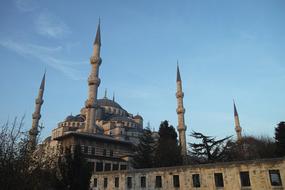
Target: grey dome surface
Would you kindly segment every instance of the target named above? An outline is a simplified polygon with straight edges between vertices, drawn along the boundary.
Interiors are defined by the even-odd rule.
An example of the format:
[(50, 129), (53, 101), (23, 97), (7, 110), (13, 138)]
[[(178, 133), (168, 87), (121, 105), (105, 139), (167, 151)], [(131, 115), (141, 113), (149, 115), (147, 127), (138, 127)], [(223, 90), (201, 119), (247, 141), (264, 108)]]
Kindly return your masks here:
[(106, 99), (108, 98), (104, 98), (102, 99), (98, 99), (97, 102), (99, 106), (103, 106), (104, 108), (104, 106), (113, 107), (117, 108), (122, 109), (122, 108), (119, 104), (112, 100)]
[(119, 116), (114, 116), (109, 119), (112, 121), (123, 121), (130, 122), (134, 122), (134, 121), (127, 117)]
[(75, 116), (71, 115), (67, 116), (67, 119), (66, 117), (65, 122), (84, 122), (85, 120), (85, 116), (80, 114), (79, 114)]

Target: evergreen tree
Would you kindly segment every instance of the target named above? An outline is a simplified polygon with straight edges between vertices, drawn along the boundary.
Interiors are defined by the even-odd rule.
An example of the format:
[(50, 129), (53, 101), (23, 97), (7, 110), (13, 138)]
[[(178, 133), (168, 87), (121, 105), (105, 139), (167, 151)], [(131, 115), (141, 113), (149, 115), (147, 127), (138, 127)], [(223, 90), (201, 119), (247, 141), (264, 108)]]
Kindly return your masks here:
[(70, 190), (77, 190), (79, 189), (84, 190), (88, 190), (89, 188), (91, 175), (92, 175), (91, 167), (89, 167), (88, 163), (84, 157), (83, 156), (81, 152), (80, 146), (75, 146), (74, 152), (73, 153), (68, 149), (67, 148), (66, 152), (63, 157), (60, 158), (58, 164), (60, 175), (59, 185), (58, 183), (57, 185), (57, 189)]
[(159, 138), (156, 151), (155, 158), (155, 167), (162, 167), (173, 166), (182, 164), (182, 158), (179, 145), (178, 146), (177, 134), (173, 126), (169, 126), (168, 121), (163, 121), (160, 126), (159, 131)]
[(223, 161), (227, 160), (227, 156), (228, 156), (227, 152), (229, 151), (229, 141), (227, 140), (231, 137), (227, 137), (219, 140), (214, 139), (216, 137), (206, 136), (201, 133), (197, 132), (193, 131), (195, 132), (192, 132), (191, 136), (198, 140), (200, 140), (203, 142), (199, 143), (189, 143), (190, 147), (191, 147), (190, 154), (193, 160), (193, 157), (197, 163), (210, 163), (218, 161)]
[(275, 135), (276, 151), (276, 155), (279, 156), (284, 156), (285, 154), (285, 122), (283, 121), (278, 124), (278, 125), (275, 129)]
[(135, 153), (133, 159), (133, 164), (134, 168), (149, 168), (153, 167), (154, 159), (155, 142), (153, 138), (151, 130), (148, 128), (146, 128), (143, 133), (139, 140), (140, 140), (138, 145), (135, 148)]

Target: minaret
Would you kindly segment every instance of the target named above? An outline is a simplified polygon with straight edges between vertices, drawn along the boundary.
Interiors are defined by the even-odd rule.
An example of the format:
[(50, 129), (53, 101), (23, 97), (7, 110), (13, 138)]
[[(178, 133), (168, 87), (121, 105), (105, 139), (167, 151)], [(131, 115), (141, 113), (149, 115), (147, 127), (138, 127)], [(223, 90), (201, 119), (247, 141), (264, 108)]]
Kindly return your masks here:
[(44, 101), (43, 98), (45, 83), (45, 73), (44, 73), (39, 90), (38, 95), (35, 101), (35, 110), (33, 114), (32, 115), (32, 127), (30, 131), (29, 132), (29, 149), (32, 151), (34, 151), (36, 147), (37, 143), (37, 136), (39, 131), (38, 129), (39, 125), (39, 121), (41, 117), (40, 110), (41, 112), (41, 107)]
[(177, 111), (176, 109), (178, 116), (178, 127), (177, 127), (179, 134), (179, 141), (181, 149), (181, 154), (184, 160), (185, 161), (187, 154), (186, 141), (186, 137), (185, 133), (187, 126), (186, 128), (184, 117), (185, 110), (183, 106), (183, 100), (184, 94), (182, 90), (182, 83), (181, 79), (180, 74), (178, 63), (177, 64), (177, 81), (176, 79), (177, 87), (176, 97), (177, 99)]
[(234, 114), (235, 126), (235, 130), (237, 135), (237, 139), (238, 141), (242, 140), (242, 134), (241, 136), (242, 129), (240, 125), (238, 113), (236, 107), (235, 102), (233, 102), (234, 106)]
[(90, 59), (91, 66), (92, 66), (91, 72), (88, 78), (88, 84), (89, 88), (88, 93), (88, 98), (85, 103), (85, 106), (87, 110), (86, 117), (86, 122), (84, 131), (87, 132), (92, 132), (96, 129), (95, 124), (96, 120), (97, 96), (98, 88), (100, 84), (99, 73), (99, 67), (102, 61), (100, 55), (101, 42), (100, 27), (100, 19), (99, 22), (97, 29), (96, 37), (93, 46), (93, 54)]

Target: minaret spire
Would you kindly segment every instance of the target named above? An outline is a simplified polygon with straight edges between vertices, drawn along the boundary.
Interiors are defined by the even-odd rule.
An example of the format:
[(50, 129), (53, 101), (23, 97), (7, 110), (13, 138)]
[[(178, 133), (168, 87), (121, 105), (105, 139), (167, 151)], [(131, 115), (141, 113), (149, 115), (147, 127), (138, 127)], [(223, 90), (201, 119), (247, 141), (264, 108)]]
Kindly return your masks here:
[(185, 132), (187, 128), (185, 124), (185, 121), (184, 116), (185, 110), (183, 106), (183, 100), (184, 94), (182, 90), (182, 83), (179, 68), (178, 61), (177, 63), (177, 81), (176, 79), (177, 87), (176, 97), (177, 99), (177, 107), (178, 123), (178, 127), (177, 127), (179, 134), (179, 142), (181, 149), (181, 154), (183, 158), (184, 162), (186, 162), (187, 158), (186, 138)]
[(28, 147), (30, 151), (34, 151), (36, 147), (37, 143), (37, 137), (39, 130), (39, 121), (41, 117), (40, 111), (41, 113), (41, 107), (44, 101), (43, 98), (45, 83), (45, 79), (46, 71), (43, 76), (39, 90), (38, 95), (35, 101), (35, 110), (32, 116), (32, 127), (29, 132), (29, 147)]
[(98, 25), (95, 39), (94, 44), (94, 45), (97, 44), (100, 46), (101, 46), (101, 39), (100, 24), (100, 19), (99, 17), (99, 21)]
[(95, 40), (93, 46), (93, 54), (90, 59), (90, 63), (92, 67), (90, 74), (88, 78), (88, 84), (89, 88), (88, 93), (88, 98), (85, 103), (85, 106), (87, 110), (86, 117), (86, 122), (84, 131), (89, 132), (96, 132), (97, 127), (96, 126), (96, 122), (95, 124), (96, 118), (97, 100), (98, 88), (100, 84), (99, 71), (99, 67), (102, 61), (101, 57), (100, 56), (101, 43), (100, 24), (100, 20), (99, 18), (99, 23), (97, 29)]
[(179, 67), (178, 60), (177, 61), (177, 81), (181, 81), (181, 79)]
[(113, 92), (113, 103), (115, 100), (115, 92)]
[(237, 139), (238, 141), (242, 140), (242, 134), (241, 136), (242, 129), (240, 125), (239, 117), (236, 107), (235, 102), (233, 99), (234, 110), (234, 114), (235, 126), (235, 130), (237, 135)]

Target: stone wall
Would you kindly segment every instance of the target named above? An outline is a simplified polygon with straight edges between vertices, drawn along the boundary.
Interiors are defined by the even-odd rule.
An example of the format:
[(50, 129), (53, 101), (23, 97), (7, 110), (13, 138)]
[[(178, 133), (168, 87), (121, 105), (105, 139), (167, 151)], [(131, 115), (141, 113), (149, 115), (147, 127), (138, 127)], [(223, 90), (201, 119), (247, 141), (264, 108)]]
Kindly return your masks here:
[[(91, 181), (91, 186), (93, 190), (101, 189), (108, 190), (119, 189), (117, 190), (134, 189), (132, 190), (141, 189), (151, 190), (154, 189), (161, 189), (166, 190), (170, 189), (197, 190), (240, 190), (238, 189), (247, 190), (272, 190), (270, 189), (278, 190), (283, 189), (285, 182), (285, 158), (280, 158), (276, 159), (272, 159), (251, 161), (233, 162), (198, 165), (179, 166), (177, 167), (158, 168), (113, 172), (98, 172), (93, 175)], [(218, 182), (215, 182), (215, 173), (221, 173), (216, 175), (222, 175), (222, 179), (223, 187), (216, 187)], [(193, 180), (194, 173), (199, 178), (200, 187), (194, 187)], [(161, 176), (161, 183), (162, 187), (157, 187), (157, 176)], [(145, 188), (141, 187), (141, 183), (142, 177), (145, 177), (146, 184)], [(246, 174), (241, 181), (241, 172)], [(281, 182), (284, 185), (276, 183), (276, 180)], [(115, 187), (115, 180), (116, 182), (118, 187)], [(196, 181), (196, 186), (199, 186), (199, 185)], [(243, 181), (244, 185), (242, 185), (242, 181)], [(175, 185), (180, 187), (174, 187)], [(280, 175), (280, 180), (278, 179)]]

